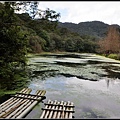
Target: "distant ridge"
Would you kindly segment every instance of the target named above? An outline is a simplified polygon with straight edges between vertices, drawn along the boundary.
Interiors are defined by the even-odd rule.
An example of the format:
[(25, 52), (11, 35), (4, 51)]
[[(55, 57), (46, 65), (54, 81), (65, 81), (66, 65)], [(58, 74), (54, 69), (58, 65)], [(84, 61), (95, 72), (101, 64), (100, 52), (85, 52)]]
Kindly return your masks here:
[[(76, 32), (81, 35), (88, 35), (93, 36), (99, 39), (100, 39), (106, 36), (106, 35), (108, 28), (110, 25), (100, 21), (88, 21), (86, 22), (81, 22), (77, 24), (69, 22), (64, 22), (66, 23), (59, 22), (58, 26), (60, 27), (64, 27), (69, 29), (74, 32)], [(120, 27), (120, 26), (116, 24), (112, 24), (115, 25), (113, 26)]]

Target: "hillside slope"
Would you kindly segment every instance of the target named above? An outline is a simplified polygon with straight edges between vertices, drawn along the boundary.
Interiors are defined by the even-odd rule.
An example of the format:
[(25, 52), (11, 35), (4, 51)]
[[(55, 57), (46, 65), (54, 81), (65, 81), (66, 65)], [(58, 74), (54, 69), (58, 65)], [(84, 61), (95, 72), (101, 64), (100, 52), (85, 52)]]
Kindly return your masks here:
[[(59, 22), (59, 27), (64, 27), (69, 29), (74, 32), (76, 32), (80, 35), (88, 35), (93, 36), (99, 39), (104, 38), (106, 35), (108, 28), (110, 25), (100, 21), (91, 21), (87, 22), (81, 22), (78, 24), (66, 22), (65, 23)], [(114, 25), (117, 26), (119, 25)]]

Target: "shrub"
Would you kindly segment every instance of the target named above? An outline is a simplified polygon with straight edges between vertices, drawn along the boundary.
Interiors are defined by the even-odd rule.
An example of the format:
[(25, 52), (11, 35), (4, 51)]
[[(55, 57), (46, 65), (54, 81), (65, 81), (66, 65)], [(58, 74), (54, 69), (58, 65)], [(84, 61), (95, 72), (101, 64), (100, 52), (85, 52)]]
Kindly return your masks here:
[(116, 59), (118, 59), (118, 55), (116, 54), (109, 54), (108, 57), (110, 58), (118, 60)]

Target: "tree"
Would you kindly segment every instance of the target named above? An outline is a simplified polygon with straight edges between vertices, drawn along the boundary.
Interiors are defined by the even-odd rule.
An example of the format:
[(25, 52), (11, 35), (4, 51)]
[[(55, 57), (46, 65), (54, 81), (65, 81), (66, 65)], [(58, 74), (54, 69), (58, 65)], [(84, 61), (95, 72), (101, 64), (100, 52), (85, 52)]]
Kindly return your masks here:
[(39, 14), (39, 17), (42, 22), (42, 24), (43, 24), (45, 29), (49, 31), (49, 30), (52, 31), (56, 30), (56, 26), (57, 27), (60, 16), (60, 13), (56, 13), (56, 11), (52, 10), (51, 11), (48, 7), (45, 11), (41, 11), (37, 14)]
[(6, 2), (2, 5), (1, 3), (2, 9), (0, 11), (0, 43), (0, 77), (6, 77), (10, 78), (14, 76), (13, 68), (15, 68), (17, 66), (25, 66), (26, 62), (26, 58), (25, 56), (27, 52), (26, 46), (27, 42), (27, 37), (23, 30), (22, 31), (20, 24), (19, 26), (16, 20), (17, 19), (14, 13), (14, 9), (11, 6), (12, 3), (8, 2)]
[(23, 13), (24, 11), (26, 13), (27, 12), (32, 18), (33, 20), (38, 13), (38, 6), (39, 2), (37, 1), (24, 1), (26, 2), (22, 1), (17, 1), (15, 2), (9, 2), (11, 6), (14, 10), (16, 12), (20, 11), (21, 9)]
[(100, 51), (103, 51), (107, 53), (107, 54), (112, 53), (119, 53), (120, 51), (120, 28), (119, 28), (115, 26), (111, 26), (108, 28), (108, 32), (107, 35), (103, 40), (99, 41), (100, 49)]

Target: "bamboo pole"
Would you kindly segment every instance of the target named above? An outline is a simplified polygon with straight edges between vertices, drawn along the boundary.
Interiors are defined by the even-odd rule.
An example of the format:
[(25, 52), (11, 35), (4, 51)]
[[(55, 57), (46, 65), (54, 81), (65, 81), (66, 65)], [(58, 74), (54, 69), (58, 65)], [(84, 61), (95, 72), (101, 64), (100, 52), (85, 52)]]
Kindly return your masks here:
[[(61, 112), (59, 111), (57, 115), (57, 118), (60, 118), (61, 114)], [(59, 102), (58, 103), (58, 104), (63, 105), (63, 101)], [(62, 110), (62, 106), (60, 106), (59, 109), (60, 110)]]
[(55, 110), (54, 114), (55, 112), (55, 115), (53, 115), (53, 118), (59, 118), (60, 115), (59, 112), (61, 113), (62, 112), (58, 111), (58, 109), (59, 111), (62, 106), (59, 105), (61, 104), (58, 100)]
[[(44, 118), (48, 118), (50, 113), (50, 110), (46, 110), (46, 114), (45, 114)], [(46, 108), (51, 109), (52, 105), (48, 105), (48, 107)], [(53, 101), (51, 101), (51, 104), (53, 104)]]
[[(34, 100), (28, 99), (27, 100), (25, 96), (25, 99), (23, 98), (25, 102), (23, 103), (25, 104), (23, 104), (17, 109), (9, 116), (6, 118), (12, 117), (10, 118), (15, 118), (21, 114), (22, 114), (22, 112), (34, 102)], [(32, 95), (33, 96), (28, 95), (28, 98), (36, 98), (38, 96)], [(14, 115), (13, 116), (13, 114), (14, 114)]]
[[(44, 118), (44, 117), (46, 110), (43, 110), (42, 114), (41, 114), (40, 118)], [(46, 105), (45, 108), (48, 108), (49, 105)], [(50, 101), (52, 100), (48, 100), (48, 103), (52, 102)]]
[(64, 105), (66, 105), (66, 102), (63, 102), (62, 108), (61, 117), (60, 118), (64, 119), (65, 117), (65, 111), (64, 113), (65, 108)]
[[(50, 113), (48, 117), (48, 118), (52, 118), (54, 111), (50, 111)], [(50, 108), (54, 110), (56, 106), (54, 105), (52, 106), (54, 107)], [(57, 100), (55, 100), (53, 104), (58, 104), (57, 103)]]
[[(39, 101), (35, 101), (26, 109), (18, 116), (15, 118), (22, 118), (35, 106), (38, 102)], [(37, 91), (37, 95), (39, 95), (44, 96), (46, 92), (45, 90), (39, 91), (41, 90)], [(38, 99), (42, 99), (42, 97), (38, 97)], [(33, 101), (32, 99), (31, 101)]]
[[(70, 118), (72, 118), (72, 112), (70, 112), (69, 117)], [(73, 107), (69, 107), (71, 108), (69, 110), (73, 111), (74, 110)], [(69, 104), (73, 106), (73, 102), (72, 102)]]
[[(65, 114), (64, 118), (69, 118), (69, 115), (68, 117), (69, 113), (67, 112), (65, 112)], [(65, 111), (69, 110), (67, 106), (66, 106), (65, 110), (67, 110)], [(69, 101), (66, 103), (64, 104), (69, 105)]]
[[(15, 98), (13, 97), (11, 97), (11, 98), (7, 100), (1, 104), (0, 105), (0, 109), (1, 109), (3, 105), (3, 107), (8, 104), (10, 104), (8, 103), (13, 101), (11, 100)], [(20, 93), (25, 92), (26, 88), (23, 88), (20, 92)]]
[[(1, 106), (2, 111), (4, 111), (9, 108), (13, 105), (19, 101), (19, 99), (15, 98), (13, 102), (13, 100), (11, 101), (7, 104), (2, 107)], [(26, 91), (28, 92), (32, 91), (30, 90)]]
[[(35, 101), (31, 99), (25, 99), (25, 103), (23, 104), (15, 111), (17, 113), (11, 118), (16, 118), (17, 117), (25, 110)], [(28, 96), (28, 98), (36, 98), (38, 96)]]
[(22, 104), (23, 104), (24, 101), (18, 104), (14, 107), (12, 108), (8, 111), (2, 115), (1, 114), (0, 118), (5, 118), (16, 109)]
[(30, 102), (26, 100), (28, 99), (23, 100), (23, 103), (20, 105), (22, 106), (20, 106), (16, 109), (14, 110), (16, 111), (14, 111), (8, 116), (5, 118), (14, 118), (21, 113), (24, 106), (26, 107), (30, 105), (31, 104), (27, 102)]
[[(57, 116), (57, 111), (55, 111), (53, 117), (54, 120)], [(58, 110), (59, 106), (56, 106), (56, 110)]]
[[(2, 108), (3, 111), (0, 115), (0, 119), (2, 115), (3, 117), (6, 113), (7, 116), (9, 112), (9, 114), (18, 107), (15, 107), (20, 105), (18, 104), (21, 104), (22, 99), (15, 99), (17, 100), (13, 102), (9, 105), (3, 109)], [(25, 89), (27, 90), (23, 92), (29, 93), (31, 90), (29, 89)]]
[[(2, 105), (1, 107), (0, 105), (1, 110), (4, 111), (6, 110), (4, 109), (8, 109), (8, 107), (12, 106), (12, 104), (16, 103), (19, 99), (12, 97), (11, 98), (6, 101), (8, 102), (5, 101)], [(31, 91), (30, 89), (27, 89), (21, 92), (27, 93)], [(17, 94), (14, 96), (18, 96), (18, 94)]]
[(48, 103), (45, 104), (45, 108), (43, 110), (42, 114), (40, 118), (46, 118), (51, 119), (49, 118), (57, 119), (61, 119), (59, 118), (65, 119), (72, 118), (72, 113), (74, 112), (73, 109), (74, 105), (73, 107), (73, 102), (67, 101), (69, 102), (62, 102), (64, 101), (58, 102), (56, 99), (54, 102), (50, 100), (49, 99)]
[[(18, 109), (20, 109), (21, 107), (18, 107), (18, 109), (16, 110), (17, 106), (16, 106), (10, 109), (10, 111), (7, 112), (10, 113), (11, 110), (12, 109), (12, 112), (15, 109), (15, 111), (12, 114), (9, 115), (9, 117), (6, 117), (9, 118), (10, 116), (13, 116), (14, 117), (14, 113), (15, 113), (15, 111), (18, 111)], [(37, 94), (43, 96), (45, 94), (46, 91), (43, 90), (43, 91), (41, 91), (39, 90), (39, 91), (37, 91)], [(22, 105), (21, 106), (25, 106), (26, 107), (26, 106), (29, 106), (31, 102), (30, 103), (26, 104), (26, 101), (30, 101), (30, 100), (23, 100), (24, 101), (24, 103), (22, 102)], [(43, 99), (40, 96), (39, 99)], [(30, 107), (34, 107), (34, 105)], [(37, 100), (35, 103), (38, 102)], [(21, 104), (21, 103), (19, 103), (18, 105)], [(38, 98), (35, 96), (35, 98)], [(32, 101), (34, 102), (33, 100), (31, 100)], [(34, 96), (32, 96), (33, 98)], [(29, 96), (30, 97), (30, 96)], [(20, 101), (19, 101), (20, 102)], [(24, 114), (25, 114), (25, 113)]]
[[(4, 112), (6, 108), (9, 108), (7, 107), (11, 106), (12, 102), (13, 104), (14, 102), (16, 99), (17, 101), (16, 97), (15, 99), (12, 97), (12, 98), (8, 99), (6, 103), (6, 101), (3, 103), (2, 104), (0, 107), (1, 111), (3, 111)], [(15, 100), (14, 101), (13, 101), (12, 99), (13, 99)], [(26, 91), (21, 91), (24, 92)], [(9, 101), (9, 102), (8, 103), (8, 101)]]

